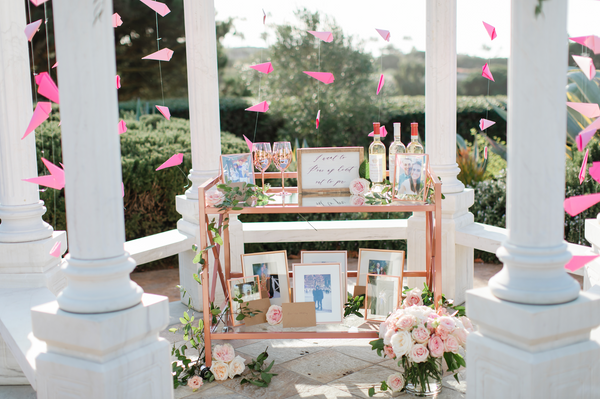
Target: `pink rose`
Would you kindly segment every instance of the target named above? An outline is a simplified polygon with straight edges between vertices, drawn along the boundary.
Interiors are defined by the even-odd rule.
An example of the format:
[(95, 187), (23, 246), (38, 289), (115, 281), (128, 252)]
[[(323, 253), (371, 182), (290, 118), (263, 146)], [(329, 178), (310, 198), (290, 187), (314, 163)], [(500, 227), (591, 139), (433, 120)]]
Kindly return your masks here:
[(449, 314), (446, 308), (442, 307), (440, 307), (439, 309), (438, 307), (437, 314), (440, 316), (449, 316)]
[(415, 316), (406, 314), (402, 316), (401, 316), (396, 325), (398, 329), (406, 331), (413, 327), (416, 322), (416, 320)]
[(437, 335), (433, 335), (430, 339), (428, 343), (428, 347), (430, 351), (431, 356), (437, 358), (442, 357), (444, 352), (444, 343), (442, 339), (438, 336)]
[(412, 331), (412, 338), (418, 343), (424, 344), (428, 341), (430, 337), (430, 333), (428, 329), (427, 329), (423, 326), (419, 326)]
[(424, 345), (420, 344), (414, 344), (409, 353), (409, 357), (412, 362), (417, 363), (421, 363), (426, 361), (429, 355), (429, 351)]
[(401, 316), (401, 311), (396, 311), (389, 316), (386, 321), (387, 325), (391, 327), (391, 328), (395, 328), (397, 322)]
[(401, 374), (397, 373), (390, 375), (386, 381), (387, 386), (393, 391), (397, 391), (401, 390), (404, 386), (405, 382), (404, 378)]
[(435, 332), (441, 339), (445, 341), (447, 338), (449, 334), (447, 331), (440, 326), (438, 326), (435, 331)]
[(365, 205), (366, 201), (366, 199), (362, 196), (356, 195), (352, 195), (350, 198), (350, 204), (353, 206), (360, 206)]
[(468, 333), (464, 328), (457, 328), (452, 334), (457, 340), (460, 345), (464, 347), (466, 346), (467, 339)]
[(404, 307), (417, 306), (423, 306), (423, 301), (421, 295), (421, 291), (418, 289), (414, 289), (409, 292), (408, 293), (403, 303)]
[(370, 184), (368, 180), (362, 178), (358, 178), (353, 180), (350, 182), (350, 190), (351, 194), (358, 195), (364, 195), (369, 192), (370, 186)]
[(395, 330), (390, 328), (390, 329), (387, 330), (384, 336), (384, 344), (386, 345), (390, 345), (391, 341), (391, 337), (395, 334)]
[(443, 316), (439, 318), (439, 324), (438, 328), (447, 333), (447, 334), (451, 334), (455, 329), (456, 328), (456, 324), (452, 317), (447, 316)]
[(467, 331), (471, 332), (474, 330), (471, 320), (464, 316), (460, 318), (460, 320), (464, 326)]
[(458, 353), (459, 348), (459, 344), (457, 340), (454, 335), (449, 335), (444, 342), (444, 351), (447, 352)]
[(214, 207), (218, 206), (222, 203), (225, 198), (225, 196), (221, 191), (215, 190), (214, 191), (210, 191), (205, 193), (205, 199), (206, 205), (210, 207)]
[(389, 345), (385, 345), (384, 348), (384, 355), (391, 359), (395, 359), (396, 357), (395, 352), (394, 354), (393, 348)]
[(216, 345), (213, 349), (213, 359), (226, 363), (228, 363), (233, 360), (235, 356), (235, 352), (233, 347), (230, 344), (226, 343), (222, 345)]
[(282, 307), (277, 305), (271, 305), (268, 310), (266, 316), (267, 322), (271, 325), (276, 325), (281, 323), (283, 314), (282, 313)]
[(217, 381), (226, 381), (229, 375), (229, 368), (227, 364), (221, 361), (214, 361), (210, 369), (210, 370)]
[(386, 319), (386, 321), (380, 324), (379, 331), (379, 338), (384, 339), (385, 335), (387, 332), (389, 328), (389, 327)]
[(198, 389), (203, 385), (203, 381), (201, 377), (197, 376), (193, 376), (193, 377), (189, 379), (187, 384), (194, 392)]

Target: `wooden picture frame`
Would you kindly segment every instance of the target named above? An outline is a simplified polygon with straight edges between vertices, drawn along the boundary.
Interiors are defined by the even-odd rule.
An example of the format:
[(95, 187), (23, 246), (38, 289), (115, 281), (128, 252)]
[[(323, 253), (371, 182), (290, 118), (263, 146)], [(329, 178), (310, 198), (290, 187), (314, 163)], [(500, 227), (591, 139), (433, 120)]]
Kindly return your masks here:
[(292, 264), (294, 276), (294, 302), (315, 302), (316, 318), (317, 324), (334, 323), (341, 323), (343, 319), (343, 308), (344, 302), (341, 301), (341, 265), (337, 263), (303, 264)]
[[(394, 201), (425, 202), (427, 198), (428, 187), (427, 182), (429, 163), (429, 159), (428, 154), (412, 154), (404, 153), (402, 154), (396, 154), (395, 167), (395, 175), (392, 184), (392, 198)], [(413, 174), (417, 169), (418, 165), (418, 174)]]
[[(239, 326), (245, 323), (236, 320), (237, 312), (240, 308), (240, 304), (232, 299), (236, 297), (242, 292), (242, 298), (246, 303), (254, 300), (261, 299), (259, 275), (256, 275), (239, 278), (228, 279), (228, 286), (227, 284), (229, 297), (231, 321), (233, 326)], [(249, 294), (244, 292), (249, 288)]]
[(365, 287), (367, 274), (377, 274), (395, 276), (402, 276), (404, 268), (405, 251), (377, 249), (365, 249), (361, 248), (359, 251), (357, 277), (357, 285)]
[(326, 148), (297, 148), (298, 176), (298, 193), (321, 193), (344, 192), (349, 193), (349, 186), (351, 181), (359, 177), (359, 169), (364, 157), (364, 147), (330, 147)]
[(282, 303), (287, 303), (291, 302), (290, 284), (287, 259), (287, 250), (245, 254), (241, 254), (242, 271), (244, 276), (249, 276), (258, 275), (260, 279), (261, 288), (268, 292), (271, 304), (281, 306)]
[(252, 153), (245, 153), (241, 154), (228, 154), (220, 156), (220, 163), (221, 173), (224, 183), (228, 183), (234, 186), (237, 185), (241, 186), (244, 183), (255, 184), (253, 157)]
[(366, 281), (365, 308), (365, 321), (384, 322), (389, 314), (399, 308), (402, 297), (401, 293), (402, 289), (402, 275), (398, 276), (392, 276), (373, 274), (366, 274)]
[(309, 251), (301, 250), (300, 255), (301, 259), (300, 263), (305, 264), (332, 263), (340, 263), (342, 276), (342, 298), (343, 304), (347, 302), (348, 289), (347, 286), (347, 262), (348, 256), (347, 251), (343, 250), (321, 251)]

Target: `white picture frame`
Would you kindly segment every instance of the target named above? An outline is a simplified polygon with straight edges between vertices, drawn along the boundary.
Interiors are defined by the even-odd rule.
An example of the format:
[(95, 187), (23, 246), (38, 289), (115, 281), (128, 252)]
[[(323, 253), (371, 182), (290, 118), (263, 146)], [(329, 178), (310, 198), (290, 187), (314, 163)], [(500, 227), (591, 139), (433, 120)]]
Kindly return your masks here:
[(310, 192), (317, 193), (349, 193), (350, 182), (359, 177), (359, 169), (364, 157), (364, 147), (329, 147), (327, 148), (297, 148), (298, 170), (298, 193), (305, 193)]
[(244, 254), (241, 255), (242, 270), (244, 276), (258, 275), (260, 280), (261, 286), (269, 292), (269, 298), (272, 305), (279, 305), (291, 302), (289, 273), (287, 259), (287, 250), (278, 251)]
[(342, 298), (343, 304), (347, 302), (348, 289), (347, 282), (347, 260), (348, 258), (347, 251), (343, 250), (321, 251), (310, 251), (300, 250), (301, 262), (299, 263), (306, 264), (311, 263), (315, 264), (322, 263), (340, 263), (342, 276)]
[(292, 264), (294, 276), (293, 283), (294, 302), (315, 302), (316, 320), (317, 324), (330, 323), (341, 323), (343, 319), (343, 304), (340, 293), (341, 289), (341, 265), (337, 263), (305, 264)]
[(402, 276), (404, 268), (405, 251), (377, 249), (365, 249), (361, 248), (359, 251), (357, 276), (357, 285), (365, 287), (367, 274), (380, 274), (394, 276)]
[(393, 276), (373, 274), (367, 274), (366, 279), (365, 306), (365, 321), (382, 322), (386, 320), (389, 314), (395, 311), (399, 307), (402, 296), (402, 276)]

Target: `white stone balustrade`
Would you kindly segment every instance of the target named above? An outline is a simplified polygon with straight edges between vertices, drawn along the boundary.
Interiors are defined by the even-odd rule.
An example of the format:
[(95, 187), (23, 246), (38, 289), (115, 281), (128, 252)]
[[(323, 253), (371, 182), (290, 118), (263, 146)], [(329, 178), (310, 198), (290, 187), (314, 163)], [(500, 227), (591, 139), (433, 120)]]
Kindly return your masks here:
[[(543, 10), (537, 17), (534, 13), (538, 0), (513, 0), (511, 4), (511, 54), (509, 59), (508, 120), (507, 231), (507, 239), (497, 253), (504, 264), (503, 270), (491, 279), (488, 287), (467, 292), (467, 313), (479, 328), (478, 332), (469, 335), (467, 357), (468, 399), (483, 399), (503, 397), (544, 398), (593, 398), (600, 390), (600, 382), (594, 375), (600, 367), (600, 345), (589, 338), (591, 330), (600, 324), (600, 288), (580, 293), (578, 283), (566, 273), (564, 266), (571, 256), (563, 239), (565, 166), (564, 144), (566, 140), (565, 85), (568, 51), (566, 38), (567, 0), (557, 0), (543, 3)], [(530, 118), (542, 109), (544, 118)]]

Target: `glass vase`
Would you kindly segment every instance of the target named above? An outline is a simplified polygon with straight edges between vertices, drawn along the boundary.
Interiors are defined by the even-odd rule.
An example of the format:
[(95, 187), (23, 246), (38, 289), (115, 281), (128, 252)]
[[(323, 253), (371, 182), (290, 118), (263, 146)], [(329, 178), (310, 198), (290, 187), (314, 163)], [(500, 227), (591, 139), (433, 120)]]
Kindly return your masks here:
[(405, 392), (420, 397), (431, 397), (436, 395), (442, 390), (442, 358), (429, 358), (427, 362), (419, 363), (409, 363), (405, 369), (404, 376), (406, 380)]

